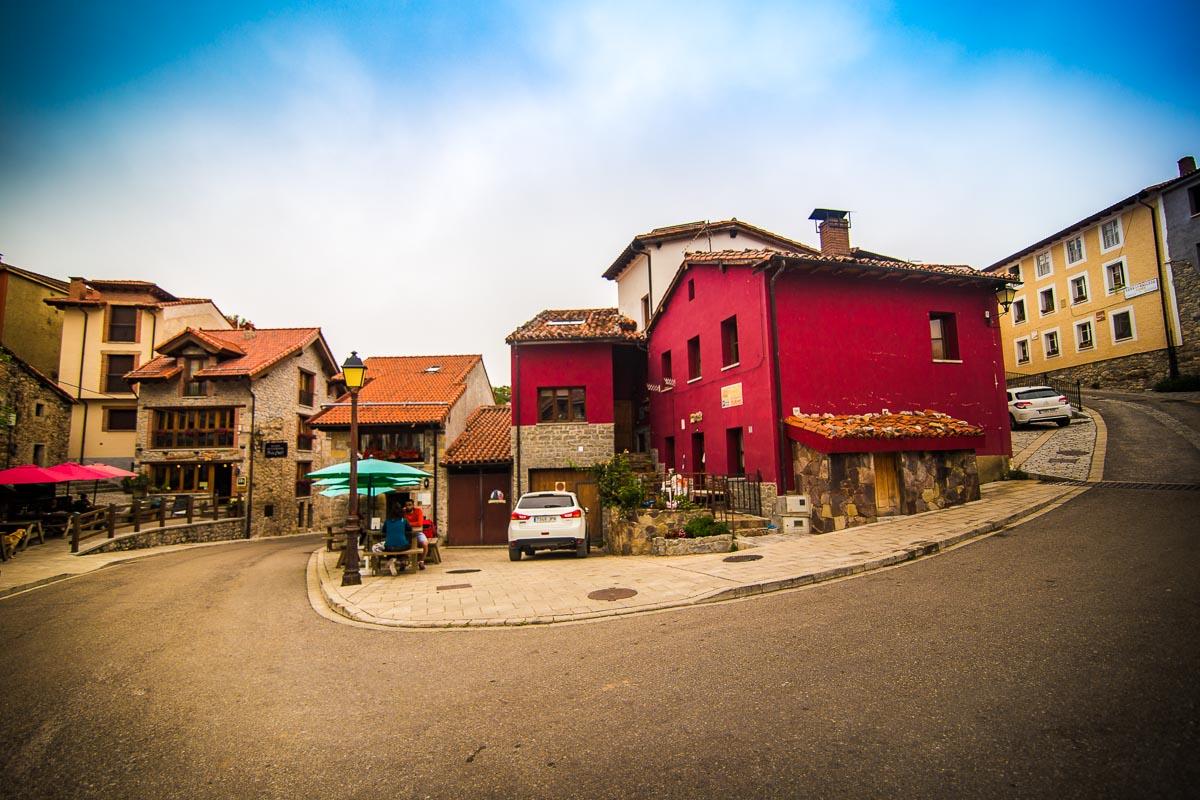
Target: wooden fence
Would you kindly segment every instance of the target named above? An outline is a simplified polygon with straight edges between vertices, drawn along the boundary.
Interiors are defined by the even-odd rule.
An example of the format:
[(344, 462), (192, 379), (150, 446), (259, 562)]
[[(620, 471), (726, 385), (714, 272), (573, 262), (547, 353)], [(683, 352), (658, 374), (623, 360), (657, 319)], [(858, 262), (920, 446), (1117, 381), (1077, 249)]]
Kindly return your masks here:
[(78, 553), (80, 542), (103, 535), (112, 540), (118, 533), (140, 532), (143, 526), (165, 528), (168, 520), (183, 520), (188, 524), (204, 519), (214, 520), (241, 515), (240, 500), (212, 495), (181, 494), (173, 496), (155, 496), (134, 499), (128, 504), (111, 504), (86, 512), (71, 514), (67, 528), (71, 553)]

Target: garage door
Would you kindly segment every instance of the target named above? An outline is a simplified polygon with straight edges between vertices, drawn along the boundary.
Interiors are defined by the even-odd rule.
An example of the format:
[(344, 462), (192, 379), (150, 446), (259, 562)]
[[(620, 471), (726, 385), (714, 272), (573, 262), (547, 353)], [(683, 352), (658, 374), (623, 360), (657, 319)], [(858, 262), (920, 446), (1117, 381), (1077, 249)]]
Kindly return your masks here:
[(456, 472), (449, 475), (449, 545), (502, 545), (507, 543), (507, 529), (510, 516), (510, 494), (511, 476), (510, 471), (494, 471)]
[(599, 542), (601, 537), (600, 519), (601, 520), (597, 486), (591, 473), (587, 470), (555, 469), (530, 469), (530, 483), (531, 491), (570, 491), (576, 494), (582, 506), (588, 509), (587, 519), (588, 537), (594, 544)]

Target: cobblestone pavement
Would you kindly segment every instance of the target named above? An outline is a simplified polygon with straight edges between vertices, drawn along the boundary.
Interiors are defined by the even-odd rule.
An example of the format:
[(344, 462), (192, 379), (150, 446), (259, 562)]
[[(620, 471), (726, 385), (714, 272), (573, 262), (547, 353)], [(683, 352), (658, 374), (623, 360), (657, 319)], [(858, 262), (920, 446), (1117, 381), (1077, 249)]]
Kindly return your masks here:
[(1097, 427), (1090, 417), (1074, 418), (1066, 428), (1037, 426), (1012, 432), (1013, 452), (1013, 466), (1031, 474), (1082, 481), (1089, 480), (1097, 438)]
[[(361, 586), (341, 587), (336, 553), (317, 550), (309, 564), (310, 596), (317, 611), (334, 611), (355, 621), (399, 627), (509, 626), (577, 621), (684, 606), (796, 587), (906, 562), (997, 529), (1048, 506), (1075, 496), (1081, 488), (1027, 481), (1012, 481), (985, 485), (982, 500), (953, 508), (905, 517), (830, 534), (771, 541), (746, 540), (739, 556), (751, 556), (750, 560), (728, 561), (729, 554), (671, 557), (594, 555), (583, 561), (566, 554), (545, 554), (511, 563), (504, 548), (446, 548), (443, 563), (413, 574), (364, 576)], [(589, 596), (598, 591), (612, 588), (633, 590), (633, 595), (610, 601)]]

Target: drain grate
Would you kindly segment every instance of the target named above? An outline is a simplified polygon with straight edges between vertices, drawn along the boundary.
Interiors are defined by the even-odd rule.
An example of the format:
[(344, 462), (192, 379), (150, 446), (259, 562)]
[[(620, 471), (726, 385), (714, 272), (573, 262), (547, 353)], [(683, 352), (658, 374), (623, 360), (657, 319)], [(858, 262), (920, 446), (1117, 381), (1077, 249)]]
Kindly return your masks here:
[(1100, 489), (1157, 490), (1200, 491), (1200, 484), (1192, 483), (1166, 483), (1122, 481), (1102, 481), (1091, 483), (1084, 481), (1061, 479), (1043, 479), (1043, 482), (1061, 485), (1082, 486), (1089, 486)]
[(758, 560), (763, 558), (763, 556), (758, 554), (742, 554), (738, 555), (732, 555), (723, 559), (724, 562), (735, 563), (753, 561)]
[(463, 574), (480, 572), (481, 570), (477, 568), (461, 568), (459, 569), (446, 570), (446, 574)]
[(594, 591), (588, 594), (587, 597), (593, 600), (612, 601), (631, 598), (639, 593), (634, 589), (613, 587)]

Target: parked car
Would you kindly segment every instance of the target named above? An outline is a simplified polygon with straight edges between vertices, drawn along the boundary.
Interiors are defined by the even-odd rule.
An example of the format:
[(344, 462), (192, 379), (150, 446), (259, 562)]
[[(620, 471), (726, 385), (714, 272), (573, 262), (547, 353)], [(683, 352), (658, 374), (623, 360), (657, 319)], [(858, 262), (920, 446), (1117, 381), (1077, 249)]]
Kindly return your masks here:
[(1011, 429), (1015, 429), (1031, 422), (1052, 421), (1061, 427), (1069, 424), (1071, 416), (1071, 407), (1067, 397), (1050, 387), (1042, 386), (1033, 387), (1015, 387), (1007, 390), (1008, 403)]
[(511, 515), (508, 531), (509, 555), (511, 561), (518, 561), (523, 554), (531, 556), (538, 550), (573, 550), (578, 558), (587, 557), (589, 549), (587, 534), (587, 509), (580, 506), (577, 496), (570, 492), (544, 491), (525, 493), (520, 497)]

